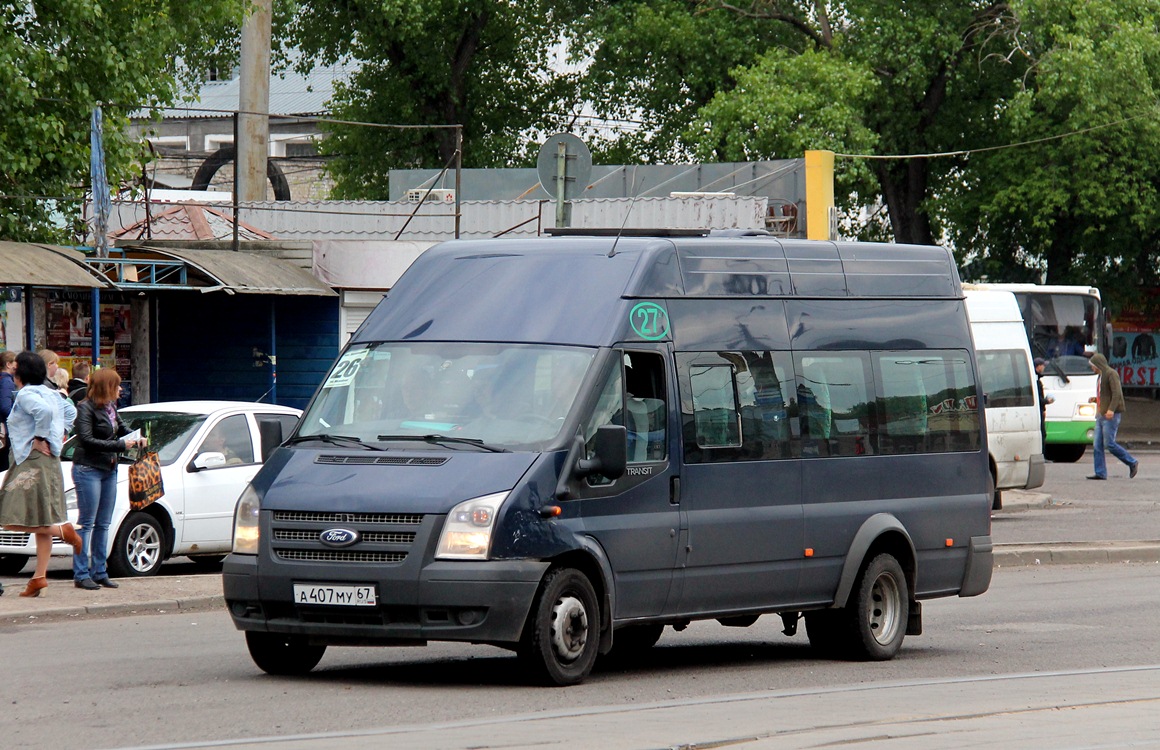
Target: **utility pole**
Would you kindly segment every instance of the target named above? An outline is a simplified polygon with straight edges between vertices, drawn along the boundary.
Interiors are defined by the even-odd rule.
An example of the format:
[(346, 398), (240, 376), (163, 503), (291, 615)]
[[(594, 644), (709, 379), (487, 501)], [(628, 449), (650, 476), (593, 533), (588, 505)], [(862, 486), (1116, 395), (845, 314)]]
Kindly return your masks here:
[(252, 11), (245, 20), (242, 29), (241, 47), (239, 121), (237, 136), (235, 169), (238, 175), (236, 200), (240, 202), (261, 201), (267, 198), (267, 162), (269, 135), (269, 96), (272, 0), (255, 0)]

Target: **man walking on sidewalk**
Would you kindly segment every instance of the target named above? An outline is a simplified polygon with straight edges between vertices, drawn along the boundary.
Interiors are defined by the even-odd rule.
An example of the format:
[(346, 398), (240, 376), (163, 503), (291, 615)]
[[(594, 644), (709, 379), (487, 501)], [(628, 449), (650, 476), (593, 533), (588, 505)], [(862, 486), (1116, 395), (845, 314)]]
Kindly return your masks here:
[(1116, 442), (1116, 436), (1125, 405), (1118, 373), (1110, 367), (1106, 359), (1102, 354), (1096, 353), (1090, 359), (1090, 368), (1099, 375), (1097, 413), (1094, 440), (1094, 474), (1087, 478), (1094, 480), (1107, 480), (1105, 449), (1129, 467), (1129, 477), (1134, 478), (1137, 474), (1140, 463)]

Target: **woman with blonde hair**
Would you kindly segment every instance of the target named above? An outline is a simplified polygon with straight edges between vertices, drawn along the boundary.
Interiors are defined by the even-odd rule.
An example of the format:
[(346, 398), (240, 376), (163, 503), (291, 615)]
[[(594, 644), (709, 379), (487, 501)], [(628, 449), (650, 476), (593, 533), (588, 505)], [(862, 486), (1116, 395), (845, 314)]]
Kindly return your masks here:
[(35, 535), (37, 552), (35, 573), (20, 596), (35, 597), (47, 586), (46, 576), (55, 532), (78, 553), (82, 550), (82, 541), (67, 519), (63, 488), (63, 478), (59, 459), (65, 436), (76, 418), (76, 408), (46, 384), (47, 370), (44, 360), (32, 352), (20, 352), (17, 356), (14, 377), (18, 389), (7, 424), (14, 466), (8, 471), (0, 491), (0, 525), (10, 530)]
[(87, 396), (77, 407), (72, 474), (78, 502), (80, 533), (84, 549), (73, 557), (74, 585), (85, 590), (97, 590), (101, 587), (118, 588), (117, 584), (110, 579), (107, 570), (108, 532), (116, 500), (118, 459), (120, 453), (144, 441), (123, 439), (130, 431), (116, 413), (115, 405), (121, 391), (121, 378), (114, 369), (98, 369), (89, 378)]

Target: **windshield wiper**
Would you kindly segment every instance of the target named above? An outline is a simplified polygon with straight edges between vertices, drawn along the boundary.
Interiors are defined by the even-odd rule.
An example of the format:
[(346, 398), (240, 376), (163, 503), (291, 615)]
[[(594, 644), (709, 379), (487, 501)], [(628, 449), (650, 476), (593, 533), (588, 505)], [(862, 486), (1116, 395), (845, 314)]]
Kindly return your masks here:
[(444, 443), (455, 443), (471, 445), (490, 452), (510, 452), (509, 450), (486, 444), (483, 440), (472, 438), (456, 437), (437, 434), (419, 435), (380, 435), (376, 438), (381, 441), (399, 440), (404, 441), (419, 441), (433, 444)]
[(359, 447), (369, 450), (376, 451), (384, 451), (385, 449), (380, 447), (364, 443), (360, 438), (352, 436), (334, 435), (326, 433), (303, 435), (297, 435), (290, 438), (284, 443), (288, 445), (309, 441), (319, 441), (336, 445)]
[(1070, 379), (1056, 359), (1054, 358), (1047, 361), (1059, 375), (1065, 384), (1069, 383)]

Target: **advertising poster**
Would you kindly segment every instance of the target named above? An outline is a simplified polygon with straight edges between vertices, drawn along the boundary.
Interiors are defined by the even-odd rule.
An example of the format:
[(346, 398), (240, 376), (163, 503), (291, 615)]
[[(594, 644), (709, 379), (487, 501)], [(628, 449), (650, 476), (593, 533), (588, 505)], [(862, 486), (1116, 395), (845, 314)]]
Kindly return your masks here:
[(1151, 388), (1160, 387), (1160, 358), (1157, 353), (1157, 345), (1160, 335), (1152, 331), (1132, 331), (1116, 330), (1113, 335), (1109, 363), (1119, 373), (1123, 388)]
[[(46, 347), (56, 352), (60, 358), (60, 365), (71, 374), (77, 361), (93, 361), (92, 345), (93, 325), (90, 302), (79, 295), (64, 292), (49, 300), (46, 309)], [(100, 367), (115, 368), (125, 384), (126, 394), (131, 376), (131, 336), (130, 303), (100, 304), (99, 347), (97, 358)]]

